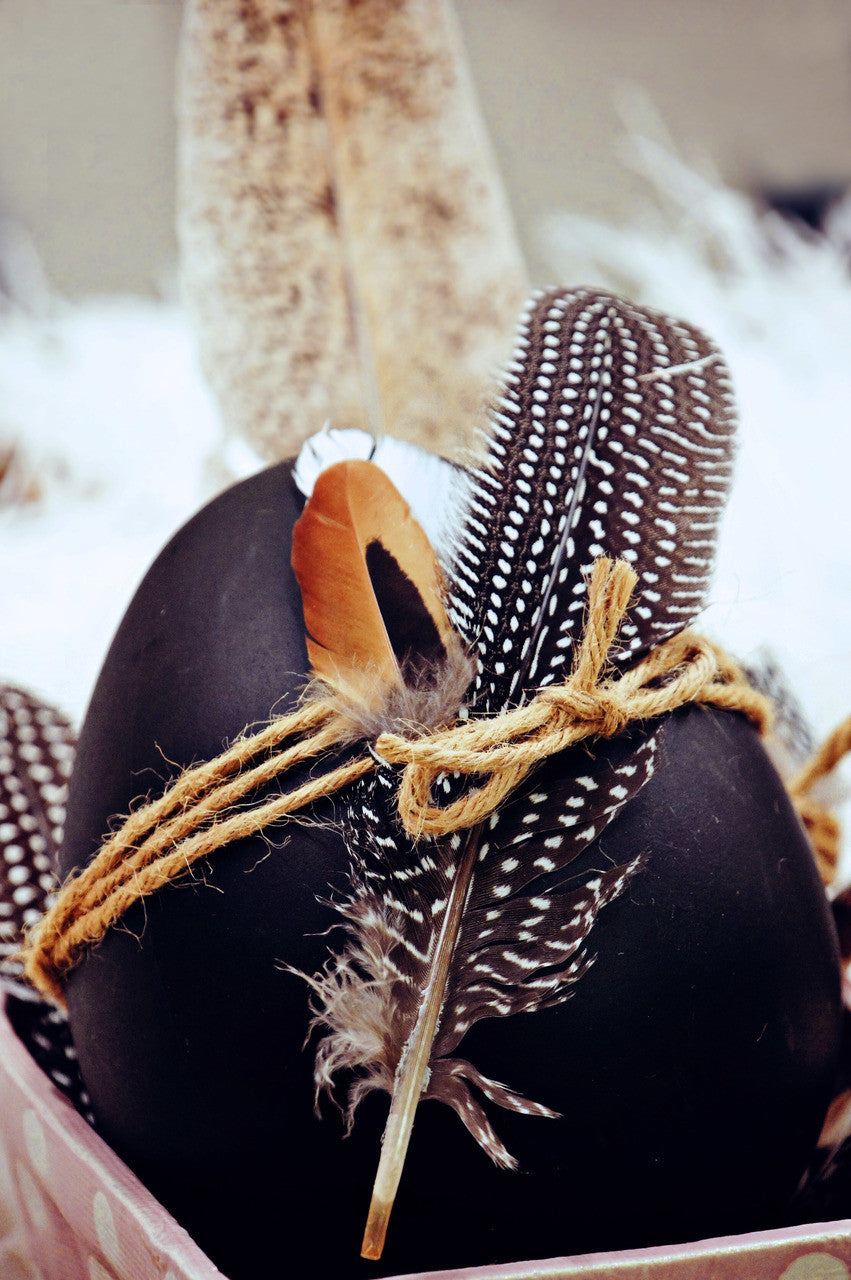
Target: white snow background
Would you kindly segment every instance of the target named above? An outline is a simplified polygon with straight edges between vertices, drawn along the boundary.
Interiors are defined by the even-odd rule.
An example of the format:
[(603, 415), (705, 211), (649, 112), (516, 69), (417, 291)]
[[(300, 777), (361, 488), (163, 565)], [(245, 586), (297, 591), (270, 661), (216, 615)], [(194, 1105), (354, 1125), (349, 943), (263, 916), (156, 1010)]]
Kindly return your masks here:
[[(25, 685), (80, 722), (111, 639), (137, 584), (160, 549), (185, 520), (226, 484), (262, 465), (247, 445), (226, 438), (196, 362), (193, 336), (183, 311), (174, 303), (113, 296), (72, 304), (53, 296), (39, 275), (35, 258), (19, 235), (13, 263), (3, 263), (6, 279), (13, 276), (13, 299), (0, 314), (0, 449), (15, 448), (15, 461), (0, 489), (0, 682)], [(14, 501), (15, 495), (34, 482), (39, 494), (35, 502)], [(31, 268), (19, 281), (24, 253)]]
[[(635, 138), (632, 159), (648, 180), (648, 203), (625, 230), (559, 213), (542, 227), (554, 281), (602, 285), (700, 324), (718, 341), (732, 369), (742, 417), (737, 482), (723, 528), (718, 574), (702, 627), (744, 658), (766, 644), (777, 656), (819, 738), (851, 711), (851, 266), (851, 200), (835, 210), (826, 235), (817, 238), (759, 210), (748, 198), (684, 164), (657, 141)], [(175, 303), (112, 297), (71, 304), (52, 295), (23, 236), (0, 264), (12, 300), (0, 313), (0, 447), (15, 446), (18, 461), (0, 491), (0, 681), (26, 685), (80, 721), (108, 644), (138, 581), (170, 534), (225, 483), (255, 469), (260, 462), (240, 440), (227, 440), (198, 370), (188, 321)], [(35, 478), (41, 497), (25, 504), (7, 501), (22, 479)]]

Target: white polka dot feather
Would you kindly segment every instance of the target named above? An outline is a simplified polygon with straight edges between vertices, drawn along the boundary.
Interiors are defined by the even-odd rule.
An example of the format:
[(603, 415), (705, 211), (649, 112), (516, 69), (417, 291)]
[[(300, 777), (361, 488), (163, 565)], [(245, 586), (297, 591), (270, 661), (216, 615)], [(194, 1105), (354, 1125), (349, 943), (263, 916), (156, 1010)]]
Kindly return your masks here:
[[(730, 480), (734, 423), (728, 376), (716, 350), (698, 330), (606, 295), (580, 291), (536, 295), (521, 318), (516, 348), (490, 408), (485, 460), (469, 464), (442, 548), (452, 620), (478, 662), (466, 712), (495, 713), (568, 674), (586, 606), (586, 577), (598, 555), (623, 556), (639, 574), (638, 592), (622, 628), (614, 660), (624, 665), (694, 620), (707, 588), (718, 522)], [(642, 728), (622, 737), (597, 756), (577, 748), (551, 760), (476, 833), (476, 859), (433, 1045), (424, 1095), (450, 1104), (487, 1153), (504, 1168), (515, 1164), (488, 1122), (480, 1097), (513, 1111), (551, 1116), (545, 1104), (529, 1102), (451, 1055), (474, 1022), (539, 1010), (564, 1000), (594, 959), (586, 944), (603, 908), (622, 892), (640, 863), (613, 868), (602, 856), (578, 878), (569, 869), (651, 776), (656, 743), (651, 729)], [(357, 785), (347, 808), (346, 828), (352, 859), (351, 887), (337, 905), (349, 928), (349, 943), (312, 980), (318, 1024), (327, 1033), (317, 1048), (316, 1087), (330, 1089), (339, 1068), (355, 1069), (349, 1112), (372, 1088), (393, 1092), (398, 1064), (404, 1059), (429, 977), (438, 933), (470, 833), (413, 842), (401, 830), (394, 811), (399, 774), (379, 760), (377, 774)], [(457, 796), (465, 783), (446, 777), (435, 799)]]

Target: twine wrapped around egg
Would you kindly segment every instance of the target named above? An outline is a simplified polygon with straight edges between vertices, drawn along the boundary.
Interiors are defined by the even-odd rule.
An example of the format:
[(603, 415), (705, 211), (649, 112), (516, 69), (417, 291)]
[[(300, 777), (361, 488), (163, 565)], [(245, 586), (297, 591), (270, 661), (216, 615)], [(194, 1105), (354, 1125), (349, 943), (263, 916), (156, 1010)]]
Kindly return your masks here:
[[(739, 666), (715, 644), (690, 631), (671, 638), (615, 679), (605, 677), (606, 658), (635, 586), (636, 576), (625, 562), (598, 559), (591, 577), (587, 620), (574, 670), (564, 685), (545, 688), (526, 706), (422, 735), (382, 734), (374, 751), (388, 763), (405, 766), (398, 801), (401, 824), (413, 837), (444, 835), (482, 822), (541, 760), (587, 738), (614, 736), (634, 721), (654, 718), (693, 702), (743, 713), (766, 736), (772, 722), (771, 701), (752, 687)], [(319, 696), (256, 734), (241, 739), (214, 760), (184, 772), (163, 796), (134, 812), (82, 872), (67, 881), (54, 904), (31, 933), (25, 952), (27, 978), (43, 995), (63, 1005), (62, 982), (90, 946), (96, 945), (134, 902), (191, 872), (193, 863), (238, 840), (298, 812), (372, 771), (375, 760), (367, 754), (330, 770), (271, 801), (244, 809), (244, 799), (273, 779), (347, 741), (351, 731), (347, 716), (333, 697)], [(840, 726), (790, 786), (790, 794), (810, 834), (823, 879), (832, 879), (838, 852), (838, 824), (812, 797), (811, 790), (851, 749), (851, 717)], [(434, 779), (447, 771), (485, 780), (443, 808), (430, 803)]]

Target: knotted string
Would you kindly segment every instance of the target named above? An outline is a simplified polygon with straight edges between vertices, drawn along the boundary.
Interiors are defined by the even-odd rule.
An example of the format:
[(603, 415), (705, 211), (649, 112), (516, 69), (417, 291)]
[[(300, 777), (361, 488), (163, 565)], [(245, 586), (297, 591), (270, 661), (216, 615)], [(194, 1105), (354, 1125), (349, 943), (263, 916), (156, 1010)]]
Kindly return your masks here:
[[(765, 735), (771, 722), (771, 701), (751, 687), (741, 669), (713, 643), (689, 631), (670, 637), (624, 673), (607, 675), (610, 653), (638, 578), (626, 562), (599, 558), (589, 581), (587, 619), (572, 671), (563, 684), (542, 688), (528, 704), (485, 718), (476, 718), (412, 737), (384, 732), (373, 745), (377, 757), (404, 768), (398, 794), (399, 821), (413, 838), (440, 836), (475, 825), (488, 817), (540, 762), (583, 739), (612, 737), (634, 722), (654, 718), (692, 702), (742, 712)], [(347, 740), (350, 726), (331, 697), (320, 697), (277, 719), (257, 734), (241, 738), (217, 758), (188, 770), (159, 798), (132, 813), (86, 868), (65, 882), (54, 903), (30, 935), (24, 954), (27, 977), (42, 994), (63, 1004), (63, 979), (135, 902), (190, 872), (194, 863), (230, 843), (255, 834), (364, 777), (376, 767), (369, 752), (307, 780), (289, 792), (246, 808), (240, 802), (294, 768), (322, 758)], [(832, 769), (851, 744), (851, 720), (842, 739), (796, 779), (791, 790), (813, 837), (825, 836), (821, 856), (825, 874), (835, 864), (838, 836), (824, 812), (809, 797), (810, 786)], [(433, 804), (432, 793), (439, 778), (455, 773), (480, 782), (445, 807)]]
[[(743, 712), (764, 735), (772, 717), (770, 701), (751, 687), (740, 668), (713, 643), (693, 632), (683, 632), (662, 643), (629, 671), (603, 679), (609, 653), (638, 578), (627, 564), (600, 558), (595, 564), (589, 585), (589, 603), (585, 628), (574, 669), (564, 684), (542, 688), (528, 705), (506, 711), (493, 718), (474, 720), (412, 740), (385, 733), (376, 741), (375, 751), (389, 763), (406, 766), (397, 798), (401, 823), (412, 836), (440, 836), (484, 821), (533, 769), (545, 759), (589, 737), (609, 738), (623, 731), (630, 723), (654, 718), (693, 701)], [(439, 776), (452, 773), (485, 778), (484, 783), (440, 808), (431, 804), (432, 789)]]

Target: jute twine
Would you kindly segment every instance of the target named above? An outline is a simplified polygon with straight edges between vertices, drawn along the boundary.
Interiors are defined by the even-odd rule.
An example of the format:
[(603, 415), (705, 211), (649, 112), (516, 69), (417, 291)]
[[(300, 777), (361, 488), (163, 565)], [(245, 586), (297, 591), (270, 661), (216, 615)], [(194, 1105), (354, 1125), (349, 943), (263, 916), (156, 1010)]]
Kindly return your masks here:
[(823, 744), (787, 786), (789, 795), (805, 826), (813, 848), (819, 870), (825, 883), (830, 884), (835, 876), (839, 853), (841, 833), (840, 824), (836, 814), (821, 804), (811, 793), (814, 787), (833, 772), (841, 761), (851, 750), (851, 717), (847, 717), (828, 737)]
[[(482, 823), (541, 761), (584, 739), (613, 737), (634, 722), (652, 719), (692, 702), (741, 712), (765, 735), (771, 723), (771, 703), (750, 685), (740, 668), (718, 646), (689, 630), (668, 639), (623, 674), (607, 673), (610, 652), (636, 584), (636, 573), (624, 562), (599, 558), (589, 579), (587, 621), (572, 671), (562, 685), (545, 687), (527, 704), (492, 717), (471, 719), (434, 732), (380, 734), (373, 748), (380, 758), (404, 769), (398, 795), (399, 819), (413, 838), (441, 836)], [(321, 697), (276, 720), (260, 732), (241, 739), (214, 760), (185, 771), (161, 797), (132, 813), (86, 868), (66, 882), (53, 905), (30, 935), (24, 955), (27, 977), (41, 993), (63, 1004), (62, 982), (88, 948), (99, 942), (132, 904), (189, 872), (194, 863), (232, 842), (257, 833), (369, 774), (376, 764), (369, 753), (331, 769), (270, 800), (240, 808), (240, 802), (294, 768), (321, 758), (345, 741), (350, 728), (331, 697)], [(831, 876), (838, 849), (838, 826), (810, 797), (811, 789), (851, 747), (850, 719), (792, 784), (791, 794), (811, 832), (825, 877)], [(466, 775), (475, 783), (457, 799), (442, 807), (431, 802), (436, 780), (446, 774)]]

